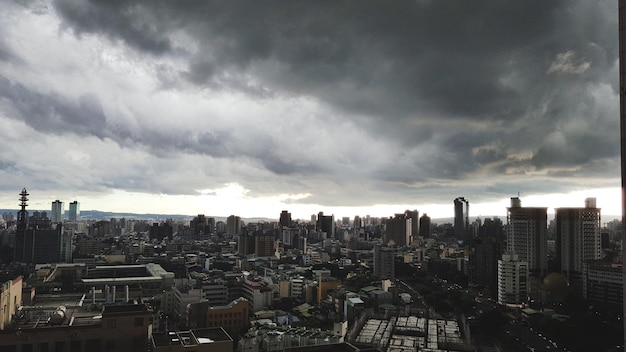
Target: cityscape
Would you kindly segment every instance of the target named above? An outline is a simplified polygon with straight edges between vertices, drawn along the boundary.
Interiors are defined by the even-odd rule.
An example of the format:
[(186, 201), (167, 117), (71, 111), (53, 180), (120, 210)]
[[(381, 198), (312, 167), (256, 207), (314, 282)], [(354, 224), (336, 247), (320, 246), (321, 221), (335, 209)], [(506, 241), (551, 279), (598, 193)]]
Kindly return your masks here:
[(405, 210), (384, 218), (365, 216), (335, 218), (334, 214), (313, 213), (309, 220), (296, 220), (285, 209), (276, 218), (250, 222), (234, 214), (221, 219), (202, 214), (187, 218), (136, 219), (132, 218), (82, 219), (79, 201), (51, 201), (49, 210), (28, 211), (33, 196), (24, 188), (18, 195), (20, 210), (2, 213), (0, 240), (1, 289), (0, 306), (5, 307), (0, 324), (0, 350), (5, 351), (182, 351), (191, 348), (200, 351), (358, 351), (621, 351), (623, 298), (622, 221), (603, 222), (596, 198), (582, 199), (579, 207), (556, 208), (554, 217), (548, 217), (548, 207), (524, 207), (520, 197), (511, 197), (506, 219), (470, 217), (470, 200), (460, 196), (451, 201), (453, 221), (440, 223), (417, 210)]
[(626, 351), (625, 297), (626, 141), (626, 0), (515, 1), (511, 0), (290, 1), (120, 0), (1, 0), (0, 23), (0, 352), (342, 352), (458, 352)]

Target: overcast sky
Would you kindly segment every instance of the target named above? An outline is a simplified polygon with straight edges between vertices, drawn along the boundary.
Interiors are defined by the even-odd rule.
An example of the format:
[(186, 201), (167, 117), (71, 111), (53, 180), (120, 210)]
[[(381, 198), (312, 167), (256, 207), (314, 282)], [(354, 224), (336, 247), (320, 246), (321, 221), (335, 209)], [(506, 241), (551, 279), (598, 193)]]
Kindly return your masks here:
[(519, 193), (524, 206), (583, 206), (585, 197), (597, 197), (604, 214), (620, 214), (618, 58), (617, 1), (502, 1), (156, 1), (0, 1), (0, 207), (17, 208), (18, 194), (24, 186), (30, 191), (31, 209), (46, 209), (54, 199), (80, 201), (82, 209), (117, 211), (277, 217), (284, 208), (300, 219), (321, 211), (339, 216), (367, 215), (387, 217), (410, 208), (435, 216), (453, 216), (452, 200), (461, 195), (470, 200), (470, 216), (506, 214), (509, 198)]

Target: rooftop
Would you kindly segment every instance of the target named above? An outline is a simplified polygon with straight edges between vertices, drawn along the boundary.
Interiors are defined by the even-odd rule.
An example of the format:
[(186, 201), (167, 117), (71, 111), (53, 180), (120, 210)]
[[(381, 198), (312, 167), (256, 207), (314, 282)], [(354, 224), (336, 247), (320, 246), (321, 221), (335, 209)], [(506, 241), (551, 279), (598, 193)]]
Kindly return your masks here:
[(228, 341), (232, 341), (231, 337), (221, 328), (208, 328), (203, 329), (184, 331), (173, 331), (166, 333), (153, 333), (153, 339), (154, 345), (158, 347), (165, 346), (179, 345), (186, 346), (193, 346), (218, 342)]

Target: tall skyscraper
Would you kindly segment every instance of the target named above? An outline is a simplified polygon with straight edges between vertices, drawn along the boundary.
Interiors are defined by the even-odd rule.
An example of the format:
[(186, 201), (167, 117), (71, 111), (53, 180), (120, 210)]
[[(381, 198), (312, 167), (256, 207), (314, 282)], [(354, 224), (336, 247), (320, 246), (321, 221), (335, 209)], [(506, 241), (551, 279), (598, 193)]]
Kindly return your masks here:
[(69, 203), (69, 213), (68, 220), (71, 222), (76, 222), (80, 220), (80, 204), (76, 201), (74, 201)]
[(52, 223), (62, 223), (64, 219), (64, 203), (59, 200), (56, 200), (52, 202), (51, 213), (51, 219)]
[(455, 237), (459, 240), (464, 240), (468, 239), (469, 217), (469, 201), (463, 197), (459, 197), (454, 200), (454, 233)]
[(596, 207), (596, 198), (586, 198), (584, 208), (559, 208), (555, 209), (556, 228), (556, 239), (557, 261), (560, 265), (561, 272), (567, 276), (575, 291), (582, 294), (582, 282), (583, 264), (585, 261), (601, 259), (601, 243), (600, 232), (601, 222), (600, 209)]
[(543, 207), (522, 207), (520, 197), (513, 197), (511, 200), (511, 207), (507, 208), (507, 252), (515, 252), (521, 261), (527, 262), (530, 274), (540, 278), (547, 273), (547, 208)]

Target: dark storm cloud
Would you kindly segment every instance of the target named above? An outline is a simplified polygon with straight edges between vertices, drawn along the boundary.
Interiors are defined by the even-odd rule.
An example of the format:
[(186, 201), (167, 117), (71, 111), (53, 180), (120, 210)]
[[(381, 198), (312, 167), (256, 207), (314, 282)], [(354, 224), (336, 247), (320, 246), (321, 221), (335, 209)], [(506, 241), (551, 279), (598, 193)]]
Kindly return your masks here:
[(20, 84), (12, 82), (7, 78), (0, 76), (0, 105), (7, 109), (11, 109), (15, 113), (7, 115), (23, 121), (35, 130), (57, 134), (75, 133), (81, 135), (93, 135), (104, 139), (106, 132), (106, 118), (97, 97), (87, 94), (81, 96), (76, 103), (64, 97), (54, 93), (46, 94), (31, 90)]
[[(173, 54), (173, 46), (168, 34), (175, 30), (183, 30), (194, 38), (199, 49), (189, 60), (186, 74), (182, 76), (195, 84), (207, 84), (241, 91), (243, 87), (251, 88), (251, 93), (279, 91), (289, 94), (313, 96), (343, 110), (365, 118), (361, 123), (371, 129), (386, 129), (382, 133), (413, 145), (430, 137), (413, 138), (423, 132), (420, 128), (402, 124), (407, 119), (419, 119), (426, 115), (435, 115), (442, 119), (466, 118), (496, 124), (527, 119), (530, 110), (539, 109), (549, 99), (547, 112), (556, 114), (542, 117), (543, 132), (530, 136), (532, 142), (539, 144), (545, 133), (551, 131), (560, 119), (568, 119), (571, 111), (581, 104), (592, 104), (579, 100), (588, 83), (603, 81), (613, 84), (614, 78), (602, 76), (616, 61), (616, 19), (606, 2), (576, 3), (561, 1), (493, 1), (473, 2), (437, 1), (397, 2), (392, 5), (376, 1), (352, 2), (274, 2), (238, 1), (223, 3), (199, 1), (167, 2), (89, 1), (71, 2), (61, 1), (56, 3), (59, 12), (76, 33), (101, 33), (152, 54)], [(541, 149), (536, 161), (537, 165), (562, 157), (564, 151), (558, 150), (549, 153)], [(453, 141), (440, 147), (457, 155), (462, 161), (468, 156)], [(578, 94), (550, 96), (564, 84), (573, 85)], [(263, 86), (249, 87), (242, 72), (261, 78)], [(273, 63), (280, 65), (276, 72), (258, 72), (258, 67)], [(467, 136), (462, 148), (480, 147), (485, 140), (469, 140)], [(568, 52), (573, 61), (554, 66), (559, 56)], [(592, 151), (571, 144), (568, 149), (584, 154)], [(561, 70), (568, 64), (581, 72)], [(561, 75), (576, 75), (568, 83)], [(455, 174), (466, 172), (468, 166), (462, 166)], [(519, 128), (531, 128), (535, 121)], [(603, 148), (596, 152), (617, 152)], [(582, 157), (571, 161), (586, 161)]]
[[(138, 147), (160, 157), (184, 153), (247, 161), (276, 175), (325, 175), (344, 197), (330, 200), (328, 195), (316, 195), (301, 201), (349, 203), (361, 200), (406, 199), (473, 192), (484, 194), (521, 190), (525, 192), (557, 189), (547, 178), (530, 179), (524, 184), (498, 179), (485, 179), (484, 185), (452, 186), (448, 182), (492, 170), (500, 177), (540, 173), (565, 177), (600, 175), (588, 172), (602, 161), (619, 156), (617, 109), (602, 96), (617, 93), (617, 5), (609, 1), (402, 1), (391, 3), (376, 1), (283, 2), (271, 1), (56, 1), (53, 5), (65, 28), (80, 38), (91, 35), (122, 43), (150, 58), (173, 58), (177, 64), (153, 63), (162, 89), (177, 90), (188, 86), (215, 91), (235, 92), (260, 101), (286, 97), (302, 97), (320, 102), (332, 117), (311, 127), (310, 144), (323, 143), (314, 131), (334, 128), (343, 121), (371, 140), (386, 146), (372, 156), (373, 162), (351, 156), (349, 150), (361, 151), (369, 139), (353, 142), (346, 148), (329, 148), (335, 155), (313, 155), (306, 144), (298, 147), (284, 141), (294, 132), (277, 125), (273, 136), (252, 126), (213, 125), (211, 115), (201, 127), (180, 126), (174, 129), (159, 129), (156, 124), (132, 128), (103, 113), (104, 100), (95, 93), (73, 100), (56, 93), (34, 92), (19, 84), (0, 77), (0, 95), (31, 127), (54, 133), (90, 134), (115, 140), (121, 147)], [(304, 191), (317, 192), (314, 178), (288, 181)], [(11, 48), (0, 41), (0, 60), (11, 60)], [(272, 187), (259, 181), (259, 186), (245, 185), (259, 192)], [(561, 180), (560, 187), (573, 185)], [(255, 175), (244, 176), (252, 183)], [(147, 178), (137, 182), (151, 184)], [(613, 91), (602, 90), (604, 84)]]
[(71, 27), (78, 36), (84, 33), (102, 34), (107, 35), (114, 39), (120, 39), (129, 45), (136, 47), (141, 50), (156, 54), (166, 52), (172, 48), (169, 38), (163, 36), (159, 28), (159, 23), (164, 18), (153, 17), (150, 9), (137, 4), (127, 3), (120, 1), (88, 1), (72, 0), (70, 1), (59, 1), (55, 3), (56, 9), (65, 15), (66, 19), (71, 20)]

